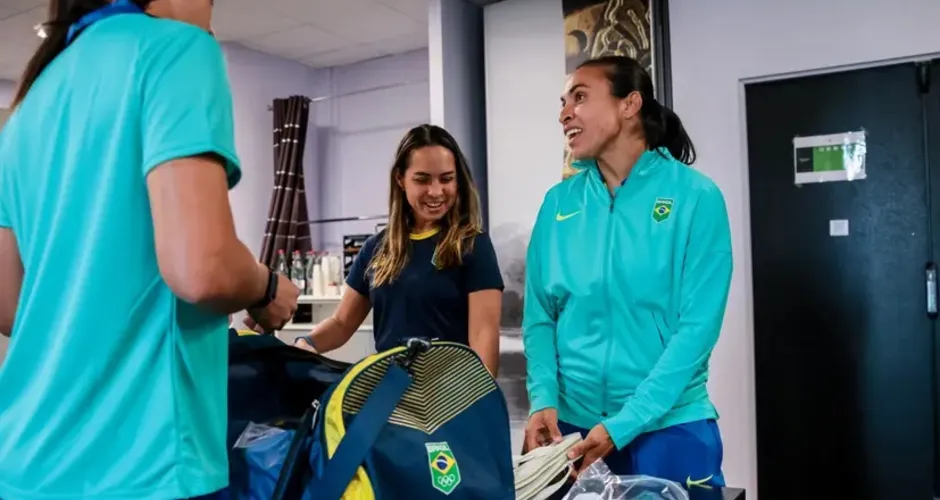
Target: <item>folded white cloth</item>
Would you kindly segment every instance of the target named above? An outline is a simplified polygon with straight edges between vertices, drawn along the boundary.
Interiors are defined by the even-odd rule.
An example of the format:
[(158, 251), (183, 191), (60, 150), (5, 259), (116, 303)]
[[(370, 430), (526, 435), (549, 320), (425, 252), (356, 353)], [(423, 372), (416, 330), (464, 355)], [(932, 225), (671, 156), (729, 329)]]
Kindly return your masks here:
[(582, 441), (580, 434), (575, 433), (565, 436), (560, 442), (534, 449), (522, 456), (518, 456), (513, 458), (516, 500), (546, 500), (563, 486), (572, 472), (573, 464), (579, 457), (570, 460), (567, 456), (572, 447)]

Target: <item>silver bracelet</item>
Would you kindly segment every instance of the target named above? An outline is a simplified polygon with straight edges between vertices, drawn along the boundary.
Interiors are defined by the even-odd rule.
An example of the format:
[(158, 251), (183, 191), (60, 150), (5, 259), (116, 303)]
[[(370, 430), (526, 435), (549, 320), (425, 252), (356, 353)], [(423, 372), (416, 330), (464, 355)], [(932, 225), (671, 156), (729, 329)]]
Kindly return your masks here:
[(296, 337), (298, 338), (294, 340), (301, 339), (312, 348), (315, 353), (319, 354), (319, 351), (308, 336), (307, 336)]

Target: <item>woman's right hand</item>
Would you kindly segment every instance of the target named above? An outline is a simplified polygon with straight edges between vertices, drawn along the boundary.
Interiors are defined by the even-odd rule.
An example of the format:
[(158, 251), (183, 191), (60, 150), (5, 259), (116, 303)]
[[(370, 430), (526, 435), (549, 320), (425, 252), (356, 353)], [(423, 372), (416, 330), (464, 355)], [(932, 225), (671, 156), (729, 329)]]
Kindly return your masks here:
[(546, 408), (535, 413), (530, 416), (525, 430), (525, 445), (524, 454), (539, 447), (559, 442), (563, 439), (558, 426), (558, 421), (557, 410), (553, 408)]
[(253, 309), (247, 311), (252, 320), (265, 332), (269, 333), (281, 330), (293, 317), (297, 309), (300, 291), (294, 283), (284, 275), (277, 273), (278, 284), (274, 300), (265, 307), (260, 309)]

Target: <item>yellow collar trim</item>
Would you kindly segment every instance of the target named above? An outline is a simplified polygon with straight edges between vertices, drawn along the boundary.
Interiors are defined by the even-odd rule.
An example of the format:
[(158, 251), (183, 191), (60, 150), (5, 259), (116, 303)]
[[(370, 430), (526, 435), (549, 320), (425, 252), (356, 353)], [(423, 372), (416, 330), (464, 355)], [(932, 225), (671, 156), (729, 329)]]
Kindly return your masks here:
[(432, 237), (440, 232), (440, 228), (435, 228), (419, 233), (411, 233), (409, 236), (411, 240), (423, 240)]

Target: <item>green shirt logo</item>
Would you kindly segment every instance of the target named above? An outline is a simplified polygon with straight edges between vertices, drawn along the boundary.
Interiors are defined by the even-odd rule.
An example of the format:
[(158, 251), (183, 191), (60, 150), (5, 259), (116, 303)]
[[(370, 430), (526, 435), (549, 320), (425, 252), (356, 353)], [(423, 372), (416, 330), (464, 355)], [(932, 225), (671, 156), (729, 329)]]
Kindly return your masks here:
[(426, 443), (425, 446), (427, 451), (432, 483), (433, 487), (447, 496), (454, 491), (461, 481), (461, 476), (457, 462), (449, 446), (445, 441), (438, 443)]
[(657, 198), (652, 211), (652, 217), (655, 222), (660, 223), (668, 219), (672, 211), (674, 200), (670, 198)]

